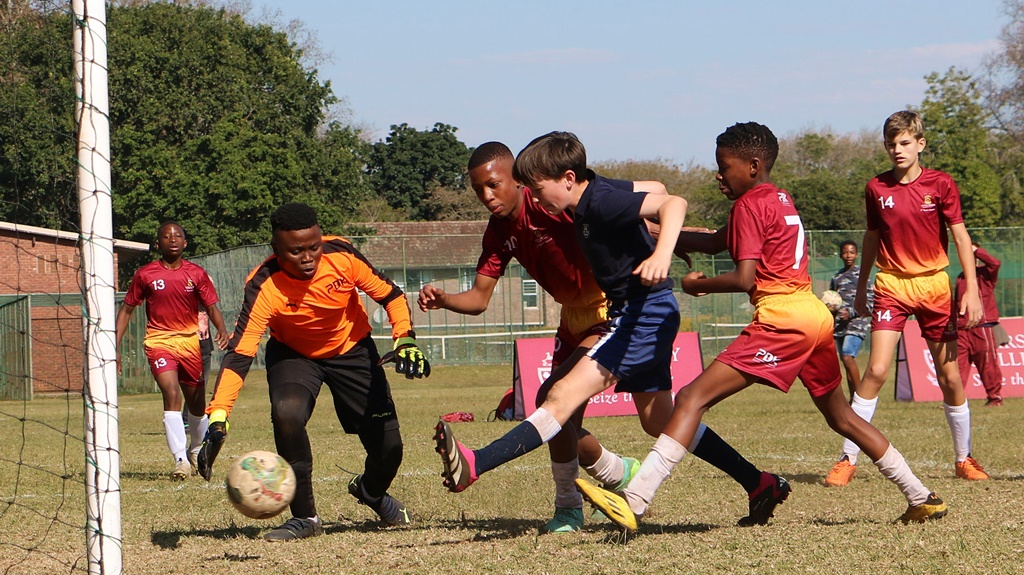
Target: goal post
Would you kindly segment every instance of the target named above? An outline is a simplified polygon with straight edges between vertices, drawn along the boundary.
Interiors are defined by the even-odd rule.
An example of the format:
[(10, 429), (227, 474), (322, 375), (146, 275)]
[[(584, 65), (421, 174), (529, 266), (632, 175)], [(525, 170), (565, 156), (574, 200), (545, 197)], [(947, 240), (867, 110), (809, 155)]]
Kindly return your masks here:
[(120, 460), (116, 361), (114, 259), (113, 246), (106, 22), (104, 0), (73, 0), (74, 26), (74, 69), (78, 194), (80, 208), (81, 254), (83, 289), (83, 324), (85, 343), (85, 384), (83, 388), (86, 512), (86, 535), (88, 567), (90, 574), (121, 574), (123, 565), (120, 484)]

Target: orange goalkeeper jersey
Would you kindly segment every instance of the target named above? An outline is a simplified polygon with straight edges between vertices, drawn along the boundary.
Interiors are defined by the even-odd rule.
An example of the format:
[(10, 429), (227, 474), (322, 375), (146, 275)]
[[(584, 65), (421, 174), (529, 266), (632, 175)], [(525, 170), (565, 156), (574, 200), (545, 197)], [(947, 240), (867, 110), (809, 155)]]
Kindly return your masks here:
[(304, 356), (314, 359), (321, 359), (343, 354), (372, 332), (358, 289), (386, 308), (394, 339), (413, 334), (407, 299), (401, 289), (379, 271), (346, 239), (333, 236), (323, 236), (323, 254), (314, 277), (309, 280), (299, 280), (282, 271), (276, 255), (270, 257), (248, 275), (244, 299), (218, 380), (216, 393), (207, 409), (207, 414), (221, 408), (230, 413), (263, 336), (268, 328), (272, 337)]

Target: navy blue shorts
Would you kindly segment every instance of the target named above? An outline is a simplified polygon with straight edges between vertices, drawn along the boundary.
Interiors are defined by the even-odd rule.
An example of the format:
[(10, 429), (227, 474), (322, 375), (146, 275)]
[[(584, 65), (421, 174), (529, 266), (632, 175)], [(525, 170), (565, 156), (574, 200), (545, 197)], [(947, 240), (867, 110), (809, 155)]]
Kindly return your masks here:
[(614, 391), (637, 393), (670, 390), (672, 386), (671, 367), (673, 345), (680, 323), (678, 304), (671, 290), (666, 289), (626, 302), (613, 302), (608, 313), (609, 332), (602, 337), (587, 354), (619, 379)]

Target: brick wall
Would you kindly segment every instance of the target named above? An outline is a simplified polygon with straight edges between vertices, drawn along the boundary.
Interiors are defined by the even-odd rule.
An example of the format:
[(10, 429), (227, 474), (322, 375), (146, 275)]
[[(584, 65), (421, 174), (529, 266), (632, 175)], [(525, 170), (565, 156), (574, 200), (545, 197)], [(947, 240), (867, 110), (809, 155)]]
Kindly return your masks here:
[[(77, 241), (60, 232), (50, 234), (0, 229), (0, 295), (13, 294), (80, 294), (80, 254)], [(83, 347), (84, 343), (80, 301), (73, 298), (58, 302), (55, 297), (39, 295), (32, 298), (32, 360), (33, 386), (35, 393), (81, 392), (83, 383)], [(114, 281), (117, 286), (117, 268), (118, 254), (114, 253)]]

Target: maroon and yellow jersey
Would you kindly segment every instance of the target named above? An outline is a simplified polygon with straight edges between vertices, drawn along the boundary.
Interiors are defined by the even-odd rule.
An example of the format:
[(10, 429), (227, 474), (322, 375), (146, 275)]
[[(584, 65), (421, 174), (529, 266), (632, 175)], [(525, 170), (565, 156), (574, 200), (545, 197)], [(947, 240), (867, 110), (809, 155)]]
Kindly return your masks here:
[(196, 336), (198, 329), (198, 313), (200, 305), (204, 307), (218, 303), (218, 297), (214, 286), (208, 275), (202, 267), (184, 260), (179, 268), (173, 270), (165, 268), (160, 259), (141, 267), (134, 275), (124, 299), (125, 304), (136, 307), (145, 301), (147, 321), (145, 343), (150, 346), (158, 340), (186, 336)]
[(477, 265), (477, 273), (494, 278), (502, 277), (511, 258), (515, 257), (535, 281), (560, 304), (575, 306), (600, 305), (606, 298), (597, 284), (590, 267), (578, 244), (573, 221), (568, 212), (553, 216), (544, 211), (532, 198), (528, 189), (524, 188), (522, 206), (519, 216), (514, 220), (491, 217), (483, 238), (483, 250)]
[(357, 289), (362, 291), (386, 309), (391, 325), (394, 339), (412, 334), (412, 326), (408, 303), (402, 290), (379, 271), (346, 239), (332, 236), (323, 236), (323, 253), (314, 277), (309, 280), (296, 279), (282, 270), (276, 256), (267, 259), (248, 276), (244, 299), (218, 380), (217, 391), (208, 408), (207, 413), (220, 409), (230, 412), (263, 336), (268, 328), (272, 337), (297, 352), (311, 359), (328, 358), (343, 354), (371, 333), (371, 326)]
[(768, 182), (754, 187), (734, 202), (730, 212), (727, 231), (727, 244), (731, 258), (737, 263), (743, 260), (756, 260), (755, 285), (750, 295), (752, 303), (756, 304), (761, 297), (811, 291), (811, 282), (808, 272), (808, 259), (803, 225), (789, 193)]
[(879, 243), (876, 263), (880, 270), (900, 275), (913, 276), (936, 272), (949, 266), (947, 226), (963, 222), (959, 191), (950, 175), (936, 170), (924, 169), (921, 175), (908, 185), (899, 183), (891, 171), (878, 175), (866, 184), (865, 195), (868, 231), (878, 231)]

